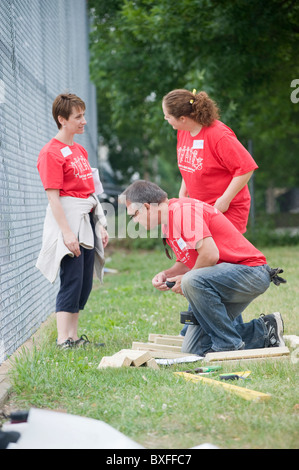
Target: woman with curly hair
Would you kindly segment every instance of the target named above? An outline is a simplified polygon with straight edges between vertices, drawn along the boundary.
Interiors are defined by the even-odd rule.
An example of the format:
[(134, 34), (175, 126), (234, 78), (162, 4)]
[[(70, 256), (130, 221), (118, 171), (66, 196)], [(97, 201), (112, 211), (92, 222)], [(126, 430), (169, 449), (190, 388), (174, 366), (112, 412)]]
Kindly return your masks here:
[(177, 131), (177, 152), (178, 166), (182, 176), (182, 182), (179, 197), (189, 197), (197, 199), (212, 205), (225, 215), (241, 233), (245, 233), (250, 207), (250, 194), (247, 184), (254, 170), (259, 168), (249, 153), (240, 142), (233, 131), (219, 120), (219, 112), (216, 103), (203, 91), (197, 93), (182, 89), (170, 91), (163, 99), (162, 106), (165, 118), (168, 122)]

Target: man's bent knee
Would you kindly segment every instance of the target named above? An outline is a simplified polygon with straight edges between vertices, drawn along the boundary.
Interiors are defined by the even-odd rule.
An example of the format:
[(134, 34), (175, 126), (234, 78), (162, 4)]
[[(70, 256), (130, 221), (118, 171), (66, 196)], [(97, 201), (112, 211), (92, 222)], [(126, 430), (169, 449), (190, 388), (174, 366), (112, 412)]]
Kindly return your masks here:
[(182, 277), (181, 286), (182, 290), (185, 296), (191, 290), (204, 288), (204, 278), (200, 275), (199, 270), (192, 270), (188, 272)]

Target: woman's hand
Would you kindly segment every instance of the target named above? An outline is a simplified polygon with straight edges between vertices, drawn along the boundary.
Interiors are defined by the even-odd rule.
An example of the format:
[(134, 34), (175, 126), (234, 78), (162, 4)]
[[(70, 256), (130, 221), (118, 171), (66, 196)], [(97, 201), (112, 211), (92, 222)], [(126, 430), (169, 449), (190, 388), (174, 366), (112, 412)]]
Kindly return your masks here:
[(77, 257), (78, 257), (81, 255), (80, 246), (77, 238), (72, 231), (67, 231), (62, 234), (63, 236), (64, 243), (69, 250)]
[(230, 203), (224, 196), (220, 196), (216, 201), (214, 205), (214, 207), (220, 211), (220, 212), (224, 213), (228, 210)]
[(229, 207), (231, 202), (234, 198), (244, 187), (248, 182), (250, 178), (253, 173), (253, 170), (247, 173), (239, 176), (233, 177), (230, 183), (222, 195), (216, 201), (214, 205), (220, 212), (225, 213)]
[(102, 239), (103, 247), (104, 249), (107, 245), (109, 240), (109, 237), (108, 233), (105, 228), (101, 225), (100, 226), (101, 237)]

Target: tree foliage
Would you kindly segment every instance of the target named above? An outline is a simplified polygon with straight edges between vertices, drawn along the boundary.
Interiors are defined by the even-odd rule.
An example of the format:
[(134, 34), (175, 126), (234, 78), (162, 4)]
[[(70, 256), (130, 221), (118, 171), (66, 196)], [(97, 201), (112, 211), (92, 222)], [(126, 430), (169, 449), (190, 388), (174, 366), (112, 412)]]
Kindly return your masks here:
[(297, 161), (299, 112), (299, 105), (291, 101), (291, 81), (299, 77), (298, 47), (299, 31), (299, 3), (294, 0), (200, 0), (181, 0), (177, 2), (166, 0), (89, 0), (92, 29), (90, 42), (91, 58), (91, 74), (97, 88), (99, 132), (104, 143), (108, 145), (112, 167), (121, 170), (126, 181), (135, 170), (143, 176), (161, 177), (165, 187), (172, 187), (178, 173), (176, 161), (176, 134), (163, 119), (161, 100), (168, 91), (177, 88), (204, 90), (220, 105), (221, 120), (231, 127), (246, 147), (249, 139), (253, 141), (255, 158), (260, 167), (257, 180), (260, 185), (275, 184), (279, 186), (290, 186), (299, 185), (299, 174)]

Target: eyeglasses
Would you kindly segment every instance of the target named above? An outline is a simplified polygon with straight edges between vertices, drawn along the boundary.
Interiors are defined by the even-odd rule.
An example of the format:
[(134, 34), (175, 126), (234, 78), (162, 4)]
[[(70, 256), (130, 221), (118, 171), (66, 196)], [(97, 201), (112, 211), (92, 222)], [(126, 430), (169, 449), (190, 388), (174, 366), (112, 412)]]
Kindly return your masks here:
[(139, 212), (139, 210), (135, 210), (137, 211), (133, 214), (129, 215), (130, 220), (134, 219), (138, 214)]
[(168, 259), (173, 259), (173, 254), (171, 251), (171, 255), (168, 250), (168, 246), (165, 238), (162, 238), (163, 243), (166, 255)]
[(128, 214), (130, 220), (132, 220), (137, 217), (140, 212), (141, 212), (144, 207), (144, 204), (146, 203), (141, 203), (136, 203), (136, 205), (138, 204), (139, 208), (139, 209), (136, 210), (134, 214)]

